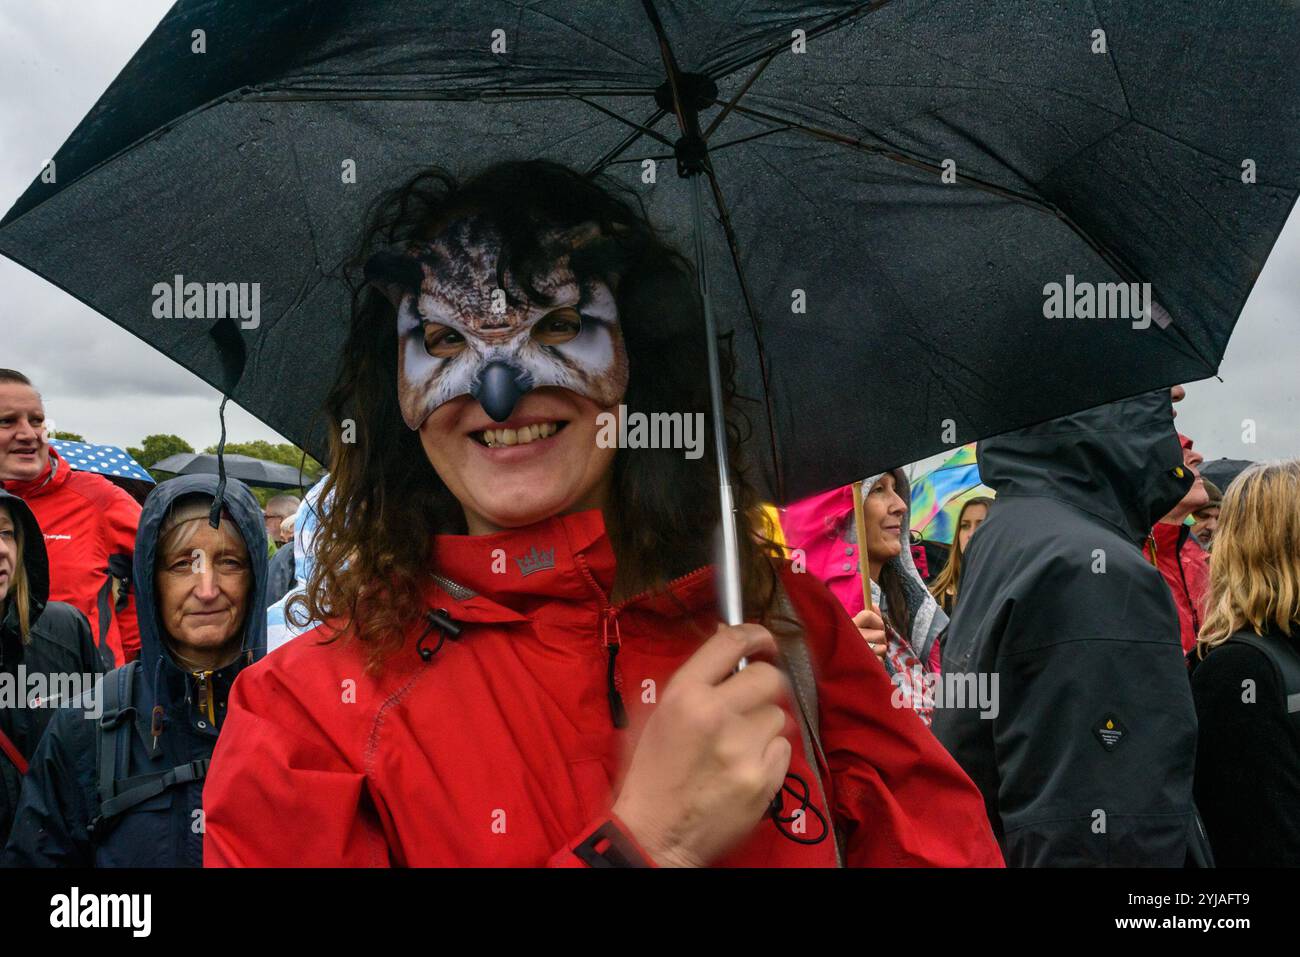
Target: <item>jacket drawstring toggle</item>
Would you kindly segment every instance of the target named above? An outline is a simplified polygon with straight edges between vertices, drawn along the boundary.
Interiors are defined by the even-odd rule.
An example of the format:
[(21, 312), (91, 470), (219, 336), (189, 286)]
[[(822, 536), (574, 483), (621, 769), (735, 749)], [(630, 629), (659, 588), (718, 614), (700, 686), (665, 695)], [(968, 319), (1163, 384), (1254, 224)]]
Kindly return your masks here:
[(152, 751), (156, 752), (158, 749), (160, 738), (163, 732), (165, 714), (165, 710), (161, 704), (155, 704), (151, 713), (151, 727)]

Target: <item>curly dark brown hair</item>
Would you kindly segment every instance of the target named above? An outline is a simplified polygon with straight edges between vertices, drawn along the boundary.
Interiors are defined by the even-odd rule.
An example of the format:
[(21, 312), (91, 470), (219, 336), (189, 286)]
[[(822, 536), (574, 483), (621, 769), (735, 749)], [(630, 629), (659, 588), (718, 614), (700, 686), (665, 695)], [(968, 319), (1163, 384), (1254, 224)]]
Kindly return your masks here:
[[(497, 164), (462, 182), (441, 169), (426, 170), (376, 202), (360, 246), (347, 269), (353, 292), (350, 331), (325, 409), (330, 431), (329, 475), (320, 500), (328, 503), (315, 539), (317, 561), (299, 606), (339, 636), (346, 633), (372, 646), (371, 663), (376, 667), (426, 612), (422, 597), (437, 569), (431, 539), (439, 533), (466, 533), (463, 510), (429, 463), (416, 432), (405, 427), (398, 405), (396, 319), (391, 301), (361, 278), (369, 256), (390, 246), (431, 239), (448, 224), (468, 214), (484, 217), (502, 236), (500, 269), (526, 278), (541, 252), (539, 240), (548, 230), (593, 223), (615, 244), (616, 297), (629, 363), (627, 413), (671, 410), (708, 415), (709, 403), (703, 318), (693, 268), (650, 224), (639, 199), (616, 184), (597, 181), (550, 161), (523, 161)], [(618, 591), (628, 595), (657, 588), (712, 561), (713, 532), (720, 517), (711, 427), (700, 459), (690, 460), (674, 449), (619, 449), (614, 459), (608, 531), (618, 560)], [(746, 617), (768, 622), (775, 604), (771, 545), (761, 536), (760, 497), (747, 478), (742, 450), (749, 428), (747, 417), (737, 412), (729, 350), (723, 347), (728, 414), (728, 437), (741, 530)], [(349, 419), (353, 425), (350, 443), (342, 440)]]

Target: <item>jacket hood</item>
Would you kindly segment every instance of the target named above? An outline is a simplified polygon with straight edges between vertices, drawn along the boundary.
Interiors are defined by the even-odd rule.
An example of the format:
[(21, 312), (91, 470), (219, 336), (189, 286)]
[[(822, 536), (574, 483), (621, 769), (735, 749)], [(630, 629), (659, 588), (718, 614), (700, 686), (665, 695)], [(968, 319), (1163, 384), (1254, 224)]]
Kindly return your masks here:
[[(160, 528), (172, 505), (181, 497), (196, 494), (215, 496), (218, 482), (216, 475), (194, 475), (180, 477), (160, 483), (150, 494), (143, 508), (138, 527), (134, 556), (133, 576), (141, 641), (140, 661), (144, 675), (154, 676), (158, 671), (184, 673), (164, 647), (154, 582)], [(247, 549), (253, 578), (253, 586), (245, 619), (241, 646), (244, 652), (231, 668), (237, 670), (265, 654), (266, 617), (264, 612), (268, 570), (265, 528), (260, 507), (250, 490), (238, 480), (228, 478), (224, 497), (225, 511), (229, 513)], [(169, 689), (184, 685), (168, 680), (163, 686)]]
[[(930, 593), (915, 565), (911, 550), (910, 526), (911, 493), (909, 480), (904, 469), (897, 468), (890, 471), (895, 480), (895, 489), (906, 505), (902, 515), (900, 536), (902, 545), (899, 555), (888, 560), (884, 565), (895, 568), (903, 587), (903, 592), (908, 604), (908, 618), (912, 621), (911, 633), (904, 636), (922, 663), (928, 662), (936, 638), (948, 626), (948, 618)], [(863, 490), (869, 490), (885, 473), (881, 472), (863, 480)], [(871, 582), (873, 599), (879, 605), (882, 593), (877, 582)], [(856, 541), (856, 530), (850, 510), (849, 525), (852, 539)]]
[(977, 455), (982, 482), (995, 489), (999, 500), (1008, 497), (1038, 497), (1058, 500), (1108, 523), (1134, 542), (1143, 540), (1157, 521), (1183, 498), (1195, 479), (1183, 465), (1182, 445), (1174, 427), (1169, 391), (1162, 389), (979, 441)]
[[(33, 513), (21, 498), (0, 489), (0, 507), (6, 507), (16, 525), (20, 528), (23, 541), (23, 565), (29, 593), (28, 605), (30, 625), (34, 627), (47, 605), (49, 593), (49, 580), (48, 559), (43, 534)], [(11, 619), (16, 632), (17, 618), (16, 603), (12, 600), (6, 600), (4, 616), (0, 616), (0, 631), (9, 630)], [(8, 599), (16, 598), (11, 584)]]

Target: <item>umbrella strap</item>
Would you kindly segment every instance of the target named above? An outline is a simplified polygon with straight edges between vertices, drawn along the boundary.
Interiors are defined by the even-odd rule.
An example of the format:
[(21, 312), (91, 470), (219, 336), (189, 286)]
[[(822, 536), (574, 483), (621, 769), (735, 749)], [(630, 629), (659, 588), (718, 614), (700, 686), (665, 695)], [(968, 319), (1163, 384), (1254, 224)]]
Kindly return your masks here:
[(209, 525), (215, 529), (219, 527), (221, 515), (224, 505), (224, 497), (226, 486), (226, 473), (224, 463), (224, 449), (227, 437), (224, 411), (230, 396), (224, 394), (219, 409), (219, 417), (221, 430), (219, 442), (217, 448), (218, 482), (212, 505), (209, 514)]

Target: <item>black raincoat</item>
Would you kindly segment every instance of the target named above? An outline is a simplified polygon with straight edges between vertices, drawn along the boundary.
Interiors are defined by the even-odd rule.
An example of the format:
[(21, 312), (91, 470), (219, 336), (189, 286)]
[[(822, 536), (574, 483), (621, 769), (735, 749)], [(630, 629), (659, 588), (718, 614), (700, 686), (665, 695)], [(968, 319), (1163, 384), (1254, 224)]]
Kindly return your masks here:
[[(202, 864), (203, 821), (201, 808), (202, 780), (176, 785), (90, 832), (99, 808), (96, 732), (99, 722), (89, 716), (85, 699), (78, 706), (59, 709), (33, 758), (1, 863), (7, 866), (196, 867)], [(248, 549), (253, 582), (242, 638), (243, 653), (233, 663), (201, 679), (180, 668), (164, 646), (154, 591), (155, 558), (161, 523), (177, 498), (194, 493), (216, 494), (217, 476), (199, 475), (176, 478), (158, 486), (150, 495), (141, 514), (134, 555), (134, 580), (141, 636), (141, 653), (132, 693), (134, 708), (127, 778), (162, 771), (210, 758), (224, 713), (229, 690), (239, 671), (265, 654), (265, 593), (267, 578), (265, 534), (260, 507), (250, 491), (238, 481), (228, 480), (224, 502)], [(215, 723), (200, 703), (200, 680), (210, 683)], [(162, 732), (155, 740), (150, 730), (154, 704), (163, 707)], [(114, 681), (118, 672), (111, 672), (103, 681)]]
[[(1192, 800), (1196, 722), (1173, 599), (1161, 575), (1142, 555), (1140, 546), (1154, 523), (1184, 497), (1193, 479), (1184, 470), (1168, 390), (1161, 390), (989, 439), (977, 447), (981, 478), (998, 496), (964, 556), (963, 590), (943, 648), (944, 697), (932, 729), (983, 792), (991, 821), (1009, 866), (1183, 866), (1196, 826)], [(991, 687), (996, 678), (995, 709), (959, 705), (956, 676), (971, 673)]]
[[(16, 597), (11, 587), (0, 621), (0, 675), (7, 686), (0, 697), (0, 730), (29, 762), (63, 695), (78, 696), (104, 671), (87, 619), (77, 608), (63, 602), (48, 602), (49, 580), (48, 561), (41, 530), (30, 508), (20, 499), (0, 489), (0, 506), (8, 509), (23, 538), (23, 567), (28, 586), (29, 630), (27, 642), (22, 640)], [(7, 838), (23, 781), (18, 767), (7, 757), (0, 753), (0, 847)]]

